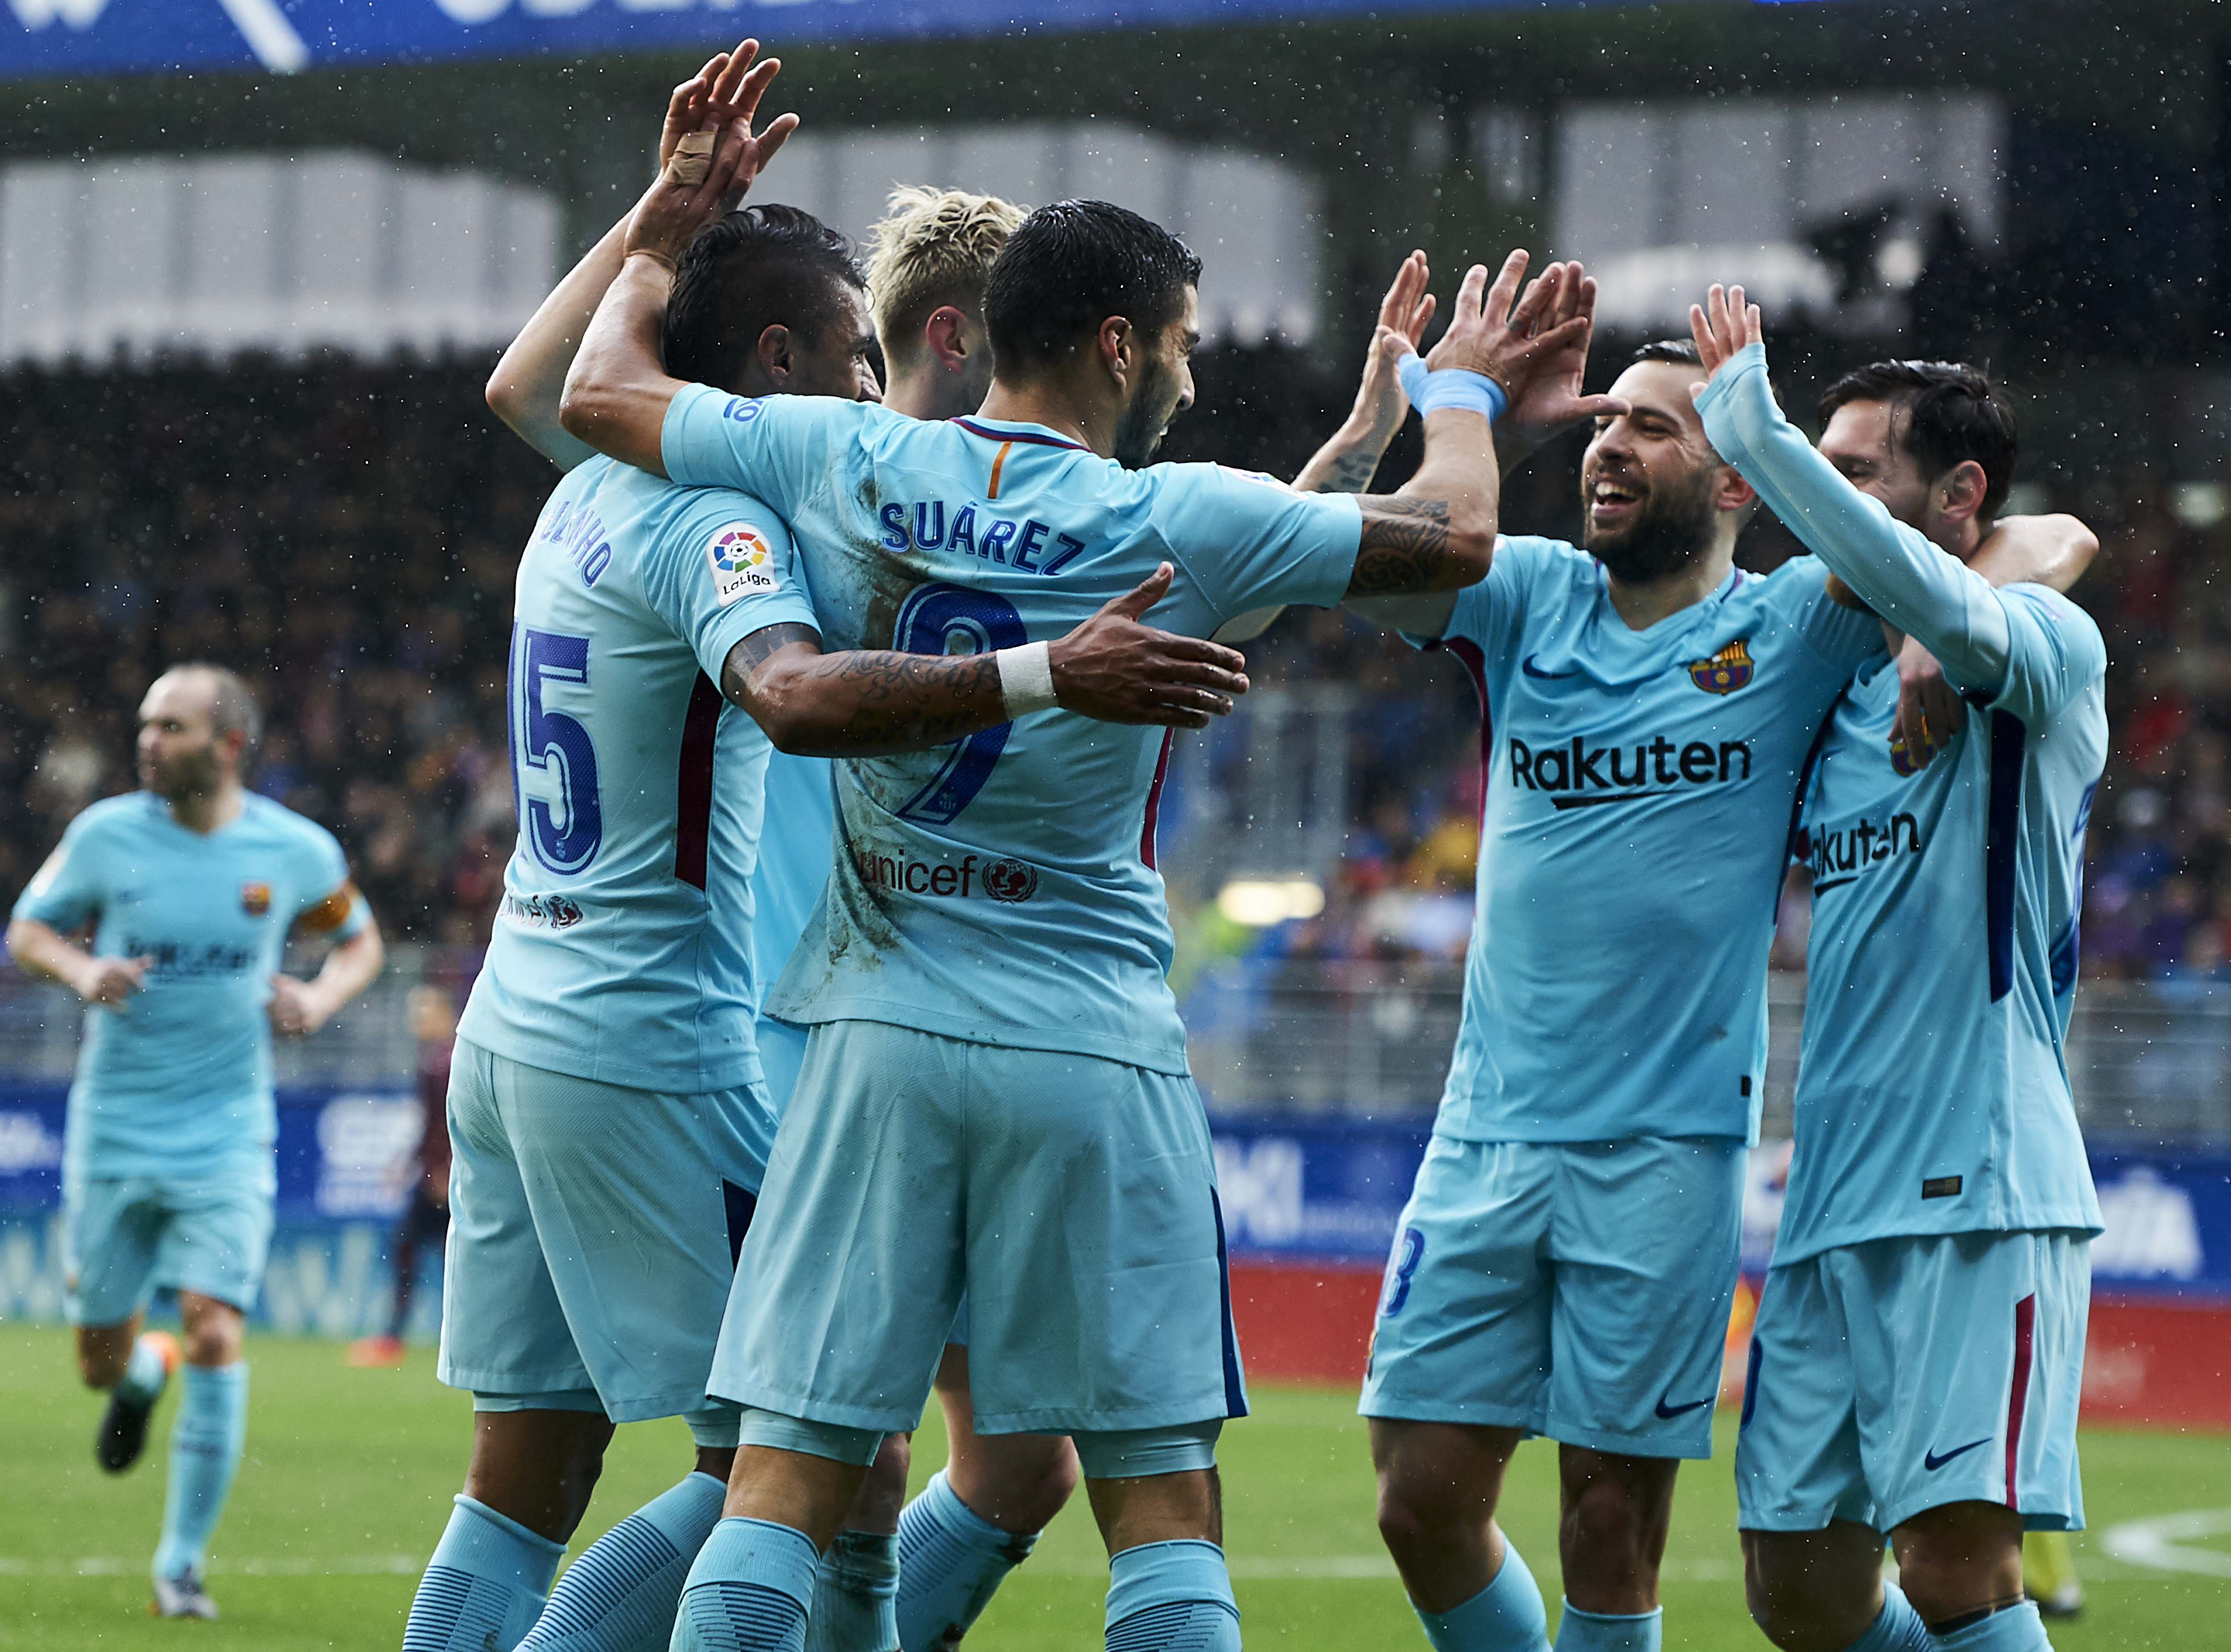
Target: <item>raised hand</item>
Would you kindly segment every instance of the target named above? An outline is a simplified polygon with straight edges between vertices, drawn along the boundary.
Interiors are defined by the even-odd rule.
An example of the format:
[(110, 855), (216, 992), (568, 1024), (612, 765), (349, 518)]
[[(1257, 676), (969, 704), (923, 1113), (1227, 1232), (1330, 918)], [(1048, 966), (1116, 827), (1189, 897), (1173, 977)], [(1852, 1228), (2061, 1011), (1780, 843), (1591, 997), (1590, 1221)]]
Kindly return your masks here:
[(1724, 288), (1716, 282), (1709, 288), (1706, 306), (1691, 305), (1691, 319), (1692, 336), (1709, 380), (1732, 357), (1753, 343), (1763, 343), (1762, 314), (1757, 304), (1746, 304), (1744, 288), (1739, 285)]
[(1144, 626), (1141, 616), (1168, 591), (1175, 569), (1167, 561), (1133, 590), (1104, 604), (1093, 616), (1051, 645), (1049, 653), (1057, 705), (1062, 708), (1109, 722), (1198, 728), (1232, 709), (1232, 697), (1248, 691), (1243, 655), (1218, 644)]
[(1523, 402), (1533, 393), (1535, 380), (1562, 362), (1576, 344), (1584, 351), (1592, 318), (1575, 312), (1565, 297), (1572, 267), (1554, 263), (1519, 294), (1529, 256), (1523, 249), (1511, 252), (1491, 288), (1484, 266), (1472, 266), (1458, 290), (1448, 329), (1426, 358), (1428, 369), (1464, 368), (1494, 379), (1512, 403)]
[[(760, 103), (779, 69), (779, 59), (756, 60), (758, 42), (747, 39), (699, 91), (697, 81), (684, 83), (669, 103), (669, 125), (674, 128), (674, 148), (694, 133), (715, 132), (718, 138), (704, 177), (694, 184), (679, 181), (671, 171), (663, 171), (639, 203), (627, 230), (627, 253), (646, 252), (672, 265), (701, 229), (734, 205), (799, 125), (795, 114), (779, 115), (755, 134), (751, 127)], [(688, 126), (693, 113), (699, 124)]]
[(1601, 417), (1613, 417), (1630, 410), (1625, 400), (1608, 395), (1588, 396), (1583, 389), (1598, 285), (1578, 261), (1566, 263), (1559, 298), (1543, 320), (1551, 331), (1577, 319), (1582, 324), (1580, 331), (1544, 357), (1524, 392), (1506, 411), (1504, 423), (1521, 448), (1529, 448), (1543, 444), (1570, 427)]
[(1350, 422), (1379, 438), (1382, 446), (1399, 430), (1408, 412), (1408, 403), (1395, 371), (1404, 356), (1416, 352), (1439, 300), (1427, 290), (1431, 272), (1424, 252), (1413, 251), (1400, 266), (1382, 302)]
[(702, 129), (707, 124), (706, 107), (714, 81), (730, 65), (732, 53), (715, 53), (691, 80), (678, 84), (671, 93), (657, 148), (657, 172), (663, 174), (681, 139)]

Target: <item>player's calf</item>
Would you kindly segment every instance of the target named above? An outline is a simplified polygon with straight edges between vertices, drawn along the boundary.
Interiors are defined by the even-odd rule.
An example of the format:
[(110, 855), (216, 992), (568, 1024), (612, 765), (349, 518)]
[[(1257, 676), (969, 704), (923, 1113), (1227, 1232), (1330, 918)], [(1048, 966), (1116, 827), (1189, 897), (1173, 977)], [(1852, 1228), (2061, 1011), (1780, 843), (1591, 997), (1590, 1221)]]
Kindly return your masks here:
[(1820, 1532), (1743, 1532), (1747, 1601), (1755, 1623), (1782, 1652), (1925, 1652), (1929, 1635), (1901, 1591), (1881, 1579), (1882, 1534), (1853, 1520), (1834, 1520)]
[[(1934, 1636), (1943, 1638), (1996, 1614), (2021, 1610), (2023, 1618), (2034, 1617), (2034, 1609), (2025, 1610), (2021, 1573), (2021, 1515), (2001, 1505), (1969, 1500), (1927, 1509), (1894, 1529), (1891, 1541), (1899, 1565), (1900, 1586)], [(2035, 1645), (2046, 1644), (2041, 1627), (2035, 1636)], [(2030, 1644), (2020, 1640), (2006, 1642), (2008, 1646)]]

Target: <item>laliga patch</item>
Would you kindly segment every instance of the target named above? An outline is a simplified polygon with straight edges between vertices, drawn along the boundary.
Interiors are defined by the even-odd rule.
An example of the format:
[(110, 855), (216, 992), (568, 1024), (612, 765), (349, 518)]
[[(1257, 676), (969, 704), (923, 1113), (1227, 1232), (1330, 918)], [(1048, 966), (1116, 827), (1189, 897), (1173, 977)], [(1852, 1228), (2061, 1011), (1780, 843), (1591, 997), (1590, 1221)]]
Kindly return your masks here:
[(752, 525), (740, 521), (723, 526), (708, 540), (705, 550), (718, 604), (724, 607), (749, 594), (772, 592), (779, 584), (768, 543)]
[(1695, 686), (1705, 692), (1723, 695), (1739, 690), (1751, 682), (1755, 666), (1747, 650), (1747, 639), (1738, 639), (1718, 650), (1708, 659), (1693, 661), (1686, 668)]
[(240, 899), (243, 912), (249, 916), (259, 918), (267, 914), (271, 907), (272, 891), (269, 882), (247, 881), (241, 884)]

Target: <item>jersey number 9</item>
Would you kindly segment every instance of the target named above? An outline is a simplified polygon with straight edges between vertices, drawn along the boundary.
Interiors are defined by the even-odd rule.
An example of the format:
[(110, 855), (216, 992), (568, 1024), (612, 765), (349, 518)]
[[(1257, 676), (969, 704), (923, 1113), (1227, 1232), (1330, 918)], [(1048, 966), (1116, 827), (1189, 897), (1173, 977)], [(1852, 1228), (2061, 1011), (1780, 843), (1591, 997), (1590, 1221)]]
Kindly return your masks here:
[[(926, 655), (975, 654), (1028, 643), (1027, 631), (1015, 606), (1001, 596), (951, 584), (932, 584), (918, 587), (905, 600), (895, 622), (893, 648), (900, 652)], [(1012, 725), (1008, 723), (980, 731), (952, 744), (938, 773), (897, 811), (900, 817), (934, 823), (950, 823), (968, 806), (989, 779), (1007, 742)]]

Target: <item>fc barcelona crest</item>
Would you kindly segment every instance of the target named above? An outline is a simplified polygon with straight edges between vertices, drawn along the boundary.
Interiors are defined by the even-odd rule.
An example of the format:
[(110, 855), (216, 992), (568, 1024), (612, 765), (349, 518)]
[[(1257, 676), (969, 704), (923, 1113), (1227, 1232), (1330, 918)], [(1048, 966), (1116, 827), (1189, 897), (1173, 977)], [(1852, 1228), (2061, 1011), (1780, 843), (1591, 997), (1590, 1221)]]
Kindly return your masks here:
[(249, 881), (241, 885), (240, 896), (242, 909), (249, 916), (259, 918), (266, 914), (270, 908), (272, 894), (271, 887), (268, 882)]
[(1710, 658), (1691, 662), (1687, 668), (1694, 684), (1704, 692), (1723, 695), (1743, 688), (1752, 681), (1754, 666), (1747, 649), (1747, 639), (1738, 639), (1718, 650)]

